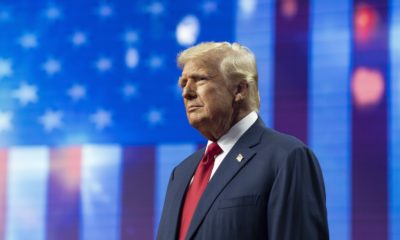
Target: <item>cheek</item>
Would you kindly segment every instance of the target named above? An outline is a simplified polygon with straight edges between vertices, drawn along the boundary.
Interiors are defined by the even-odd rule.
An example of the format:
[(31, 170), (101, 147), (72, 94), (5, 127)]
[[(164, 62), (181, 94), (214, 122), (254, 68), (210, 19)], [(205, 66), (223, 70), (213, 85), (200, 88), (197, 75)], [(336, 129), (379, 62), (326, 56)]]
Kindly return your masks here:
[(225, 108), (228, 107), (232, 106), (233, 101), (233, 97), (230, 94), (226, 93), (219, 93), (221, 94), (217, 94), (214, 96), (214, 100), (213, 100), (215, 104)]
[(212, 87), (208, 88), (198, 89), (198, 96), (197, 100), (203, 104), (205, 113), (212, 114), (217, 113), (217, 114), (222, 112), (229, 111), (231, 108), (233, 100), (232, 96), (226, 91), (222, 91), (221, 87), (217, 88), (210, 88)]
[(216, 104), (219, 99), (220, 99), (220, 95), (217, 89), (213, 88), (207, 88), (200, 90), (198, 93), (198, 100), (204, 103), (209, 104)]

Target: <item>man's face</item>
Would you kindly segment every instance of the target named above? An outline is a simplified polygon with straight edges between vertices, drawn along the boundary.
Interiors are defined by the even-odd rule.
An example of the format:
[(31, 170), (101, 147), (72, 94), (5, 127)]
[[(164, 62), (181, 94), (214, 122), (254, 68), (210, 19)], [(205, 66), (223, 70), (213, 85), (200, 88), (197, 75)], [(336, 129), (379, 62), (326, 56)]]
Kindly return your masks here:
[(183, 92), (182, 93), (187, 116), (190, 124), (201, 132), (205, 136), (209, 139), (216, 138), (218, 139), (220, 130), (224, 133), (231, 127), (231, 123), (233, 112), (233, 104), (234, 100), (233, 89), (224, 79), (218, 68), (219, 65), (211, 62), (199, 61), (189, 61), (184, 66), (182, 74), (179, 80), (179, 84), (182, 88)]

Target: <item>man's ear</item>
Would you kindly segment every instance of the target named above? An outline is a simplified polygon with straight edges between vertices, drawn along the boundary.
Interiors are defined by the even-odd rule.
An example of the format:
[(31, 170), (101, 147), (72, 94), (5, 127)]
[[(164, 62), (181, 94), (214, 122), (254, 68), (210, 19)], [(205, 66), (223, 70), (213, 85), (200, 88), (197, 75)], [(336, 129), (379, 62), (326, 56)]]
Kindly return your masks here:
[(235, 90), (235, 101), (238, 102), (242, 101), (246, 99), (248, 95), (248, 83), (244, 80), (237, 85), (237, 86)]

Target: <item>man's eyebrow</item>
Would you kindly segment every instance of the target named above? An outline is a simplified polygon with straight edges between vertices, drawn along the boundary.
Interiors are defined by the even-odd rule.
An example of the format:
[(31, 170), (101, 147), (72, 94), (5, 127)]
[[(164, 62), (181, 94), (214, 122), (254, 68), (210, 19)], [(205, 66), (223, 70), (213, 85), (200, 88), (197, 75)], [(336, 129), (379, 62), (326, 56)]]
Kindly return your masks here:
[(185, 76), (181, 76), (181, 78), (184, 77), (182, 78), (187, 78), (187, 77), (196, 79), (209, 76), (209, 74), (205, 73), (194, 73), (192, 74), (191, 74), (187, 76), (183, 77)]
[(213, 77), (209, 75), (211, 74), (205, 73), (192, 73), (188, 75), (181, 75), (178, 79), (178, 84), (180, 85), (182, 82), (183, 81), (187, 80), (187, 78), (191, 78), (197, 80), (205, 77), (209, 78), (207, 77)]

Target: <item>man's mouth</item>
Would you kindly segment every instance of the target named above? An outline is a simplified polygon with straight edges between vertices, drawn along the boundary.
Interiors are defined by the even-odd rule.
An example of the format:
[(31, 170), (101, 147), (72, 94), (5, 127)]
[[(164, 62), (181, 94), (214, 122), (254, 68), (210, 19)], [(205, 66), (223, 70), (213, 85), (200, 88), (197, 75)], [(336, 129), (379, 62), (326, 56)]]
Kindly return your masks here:
[(200, 108), (202, 107), (198, 105), (192, 105), (187, 108), (187, 112), (191, 112), (195, 111)]

